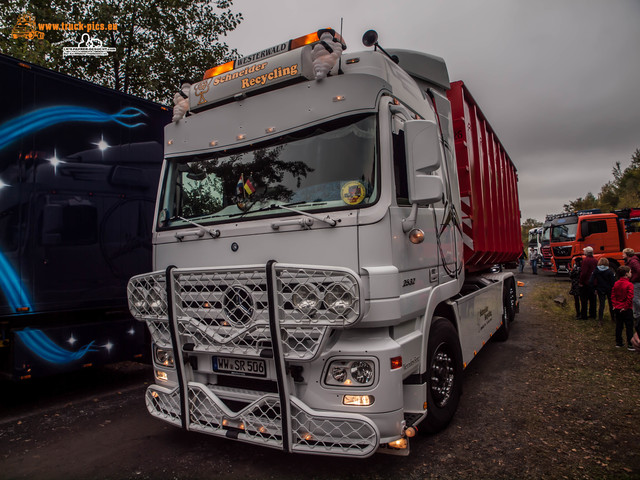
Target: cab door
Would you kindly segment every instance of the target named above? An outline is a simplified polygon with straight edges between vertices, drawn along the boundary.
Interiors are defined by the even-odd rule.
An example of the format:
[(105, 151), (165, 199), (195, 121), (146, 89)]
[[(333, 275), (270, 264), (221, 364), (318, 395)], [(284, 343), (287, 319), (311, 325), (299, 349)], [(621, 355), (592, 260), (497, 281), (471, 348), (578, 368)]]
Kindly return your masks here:
[(592, 247), (596, 255), (602, 253), (620, 251), (620, 241), (617, 226), (616, 219), (612, 218), (608, 219), (594, 219), (584, 218), (581, 223), (580, 230), (584, 245)]

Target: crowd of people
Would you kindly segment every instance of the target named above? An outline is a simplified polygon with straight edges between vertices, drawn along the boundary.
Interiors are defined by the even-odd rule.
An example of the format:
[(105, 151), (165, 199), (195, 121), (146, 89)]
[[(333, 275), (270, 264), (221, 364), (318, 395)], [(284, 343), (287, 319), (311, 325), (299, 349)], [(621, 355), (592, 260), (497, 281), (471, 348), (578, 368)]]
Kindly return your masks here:
[(597, 319), (602, 326), (606, 303), (611, 318), (615, 323), (615, 347), (624, 348), (623, 335), (624, 330), (626, 341), (626, 348), (631, 351), (640, 350), (640, 338), (638, 333), (640, 329), (640, 261), (632, 248), (623, 249), (623, 258), (625, 265), (619, 266), (615, 272), (610, 266), (607, 258), (595, 259), (592, 247), (585, 247), (584, 252), (584, 258), (577, 257), (573, 268), (570, 273), (571, 283), (570, 293), (574, 298), (577, 319)]
[[(640, 351), (640, 260), (633, 249), (625, 248), (622, 253), (624, 264), (615, 270), (611, 267), (608, 259), (603, 257), (596, 261), (592, 246), (583, 249), (584, 256), (575, 258), (573, 267), (570, 272), (571, 286), (569, 293), (574, 297), (574, 303), (577, 319), (583, 320), (596, 319), (602, 326), (606, 307), (610, 317), (615, 323), (615, 347), (626, 348), (630, 351)], [(530, 248), (528, 256), (533, 274), (537, 274), (537, 269), (540, 253), (534, 248)], [(519, 259), (518, 271), (522, 274), (527, 258), (527, 252), (523, 249)]]

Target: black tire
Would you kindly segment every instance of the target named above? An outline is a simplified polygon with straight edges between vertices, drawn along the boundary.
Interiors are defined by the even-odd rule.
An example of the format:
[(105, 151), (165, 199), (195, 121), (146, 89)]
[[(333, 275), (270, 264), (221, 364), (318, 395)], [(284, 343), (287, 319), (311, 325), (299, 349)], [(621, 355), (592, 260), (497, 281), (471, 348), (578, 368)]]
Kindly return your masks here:
[(427, 399), (428, 413), (422, 425), (428, 433), (435, 433), (441, 431), (449, 424), (457, 409), (462, 391), (462, 354), (457, 332), (453, 325), (445, 318), (435, 317), (430, 330), (427, 351)]
[(514, 284), (512, 280), (506, 280), (503, 296), (503, 301), (502, 324), (493, 337), (498, 341), (505, 341), (508, 339), (511, 327), (511, 323), (515, 320), (516, 300), (516, 293)]

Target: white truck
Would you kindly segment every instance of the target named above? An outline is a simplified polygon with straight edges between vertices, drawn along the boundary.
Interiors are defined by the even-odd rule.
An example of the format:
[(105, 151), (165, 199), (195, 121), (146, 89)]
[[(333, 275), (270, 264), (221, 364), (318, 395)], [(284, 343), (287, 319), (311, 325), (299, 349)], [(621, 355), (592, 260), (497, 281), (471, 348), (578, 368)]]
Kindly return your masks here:
[(516, 169), (462, 82), (450, 83), (443, 59), (406, 50), (382, 50), (371, 31), (364, 36), (372, 50), (346, 55), (342, 38), (329, 28), (212, 69), (188, 91), (189, 113), (165, 128), (165, 156), (153, 230), (154, 272), (132, 278), (127, 288), (132, 316), (147, 323), (152, 336), (155, 383), (146, 392), (146, 406), (153, 416), (185, 429), (293, 452), (365, 457), (379, 450), (406, 455), (419, 423), (432, 432), (443, 429), (453, 417), (460, 399), (462, 371), (493, 335), (506, 339), (517, 308), (516, 284), (512, 272), (489, 273), (491, 265), (515, 261), (521, 249)]
[(537, 252), (541, 253), (542, 245), (543, 227), (538, 227), (531, 229), (529, 229), (528, 234), (528, 245), (529, 249), (534, 248)]

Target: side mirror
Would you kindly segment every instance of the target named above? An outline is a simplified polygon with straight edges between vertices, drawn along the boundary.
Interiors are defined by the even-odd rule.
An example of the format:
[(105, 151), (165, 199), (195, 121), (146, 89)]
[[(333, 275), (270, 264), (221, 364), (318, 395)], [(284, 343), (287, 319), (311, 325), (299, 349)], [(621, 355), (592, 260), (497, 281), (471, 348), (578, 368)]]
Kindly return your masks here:
[(442, 199), (444, 187), (441, 177), (430, 175), (442, 165), (442, 155), (438, 127), (434, 121), (424, 120), (410, 120), (405, 123), (405, 142), (407, 161), (408, 191), (410, 203), (433, 203)]

